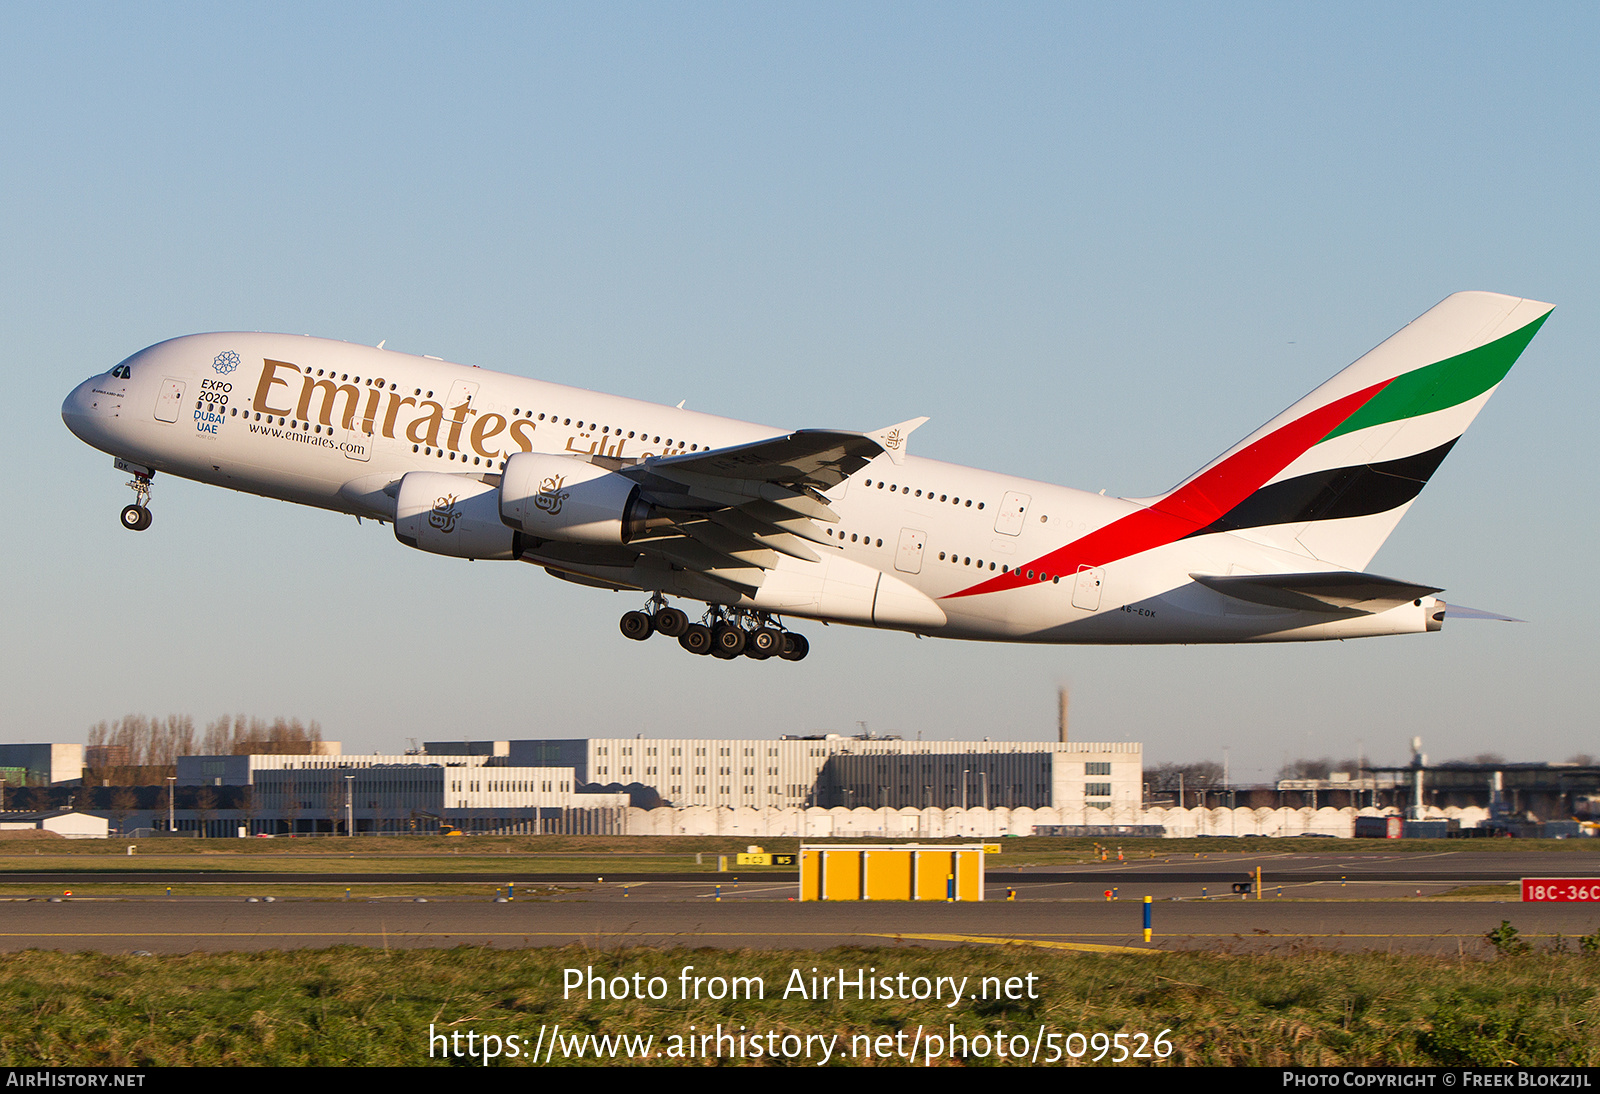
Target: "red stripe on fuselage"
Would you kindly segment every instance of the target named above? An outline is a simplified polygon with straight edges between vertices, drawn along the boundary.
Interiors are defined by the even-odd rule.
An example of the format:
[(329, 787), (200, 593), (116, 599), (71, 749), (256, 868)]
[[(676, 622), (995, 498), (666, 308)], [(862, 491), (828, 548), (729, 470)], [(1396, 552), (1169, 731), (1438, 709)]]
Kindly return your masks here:
[[(1084, 567), (1097, 567), (1170, 543), (1214, 522), (1261, 487), (1350, 416), (1392, 381), (1386, 380), (1315, 410), (1271, 433), (1209, 469), (1150, 507), (1127, 515), (1006, 574), (947, 595), (944, 599), (1002, 591), (1036, 583), (1046, 575), (1071, 577)], [(1031, 580), (1020, 575), (1030, 567), (1039, 576)]]

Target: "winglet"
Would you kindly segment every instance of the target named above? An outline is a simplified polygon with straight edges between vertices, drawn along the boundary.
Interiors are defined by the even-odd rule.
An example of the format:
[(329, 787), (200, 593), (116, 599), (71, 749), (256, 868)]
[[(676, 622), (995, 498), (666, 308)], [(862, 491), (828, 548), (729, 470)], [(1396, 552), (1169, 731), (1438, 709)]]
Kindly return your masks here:
[(928, 421), (929, 417), (919, 417), (866, 434), (869, 438), (878, 443), (896, 465), (903, 463), (905, 456), (906, 440), (910, 433)]

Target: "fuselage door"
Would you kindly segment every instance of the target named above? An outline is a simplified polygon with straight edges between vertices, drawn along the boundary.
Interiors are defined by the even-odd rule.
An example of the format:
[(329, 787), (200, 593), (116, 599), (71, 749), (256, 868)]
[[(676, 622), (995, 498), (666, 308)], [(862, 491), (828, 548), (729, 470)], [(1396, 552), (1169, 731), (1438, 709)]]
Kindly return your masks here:
[(479, 387), (478, 383), (462, 380), (457, 380), (452, 384), (444, 405), (446, 419), (455, 420), (458, 408), (466, 404), (470, 409)]
[(462, 437), (470, 437), (472, 416), (478, 412), (472, 404), (479, 389), (479, 383), (463, 380), (456, 380), (452, 384), (444, 404), (445, 428), (448, 432), (446, 444), (449, 449), (464, 452)]
[(371, 455), (374, 435), (364, 431), (362, 421), (356, 418), (352, 423), (352, 428), (339, 430), (339, 439), (346, 458), (360, 462), (369, 462)]
[(1104, 571), (1100, 568), (1084, 566), (1077, 573), (1074, 586), (1072, 602), (1074, 607), (1093, 612), (1099, 609), (1104, 578)]
[(155, 418), (163, 422), (174, 423), (178, 420), (184, 395), (185, 383), (181, 380), (166, 377), (161, 384), (155, 409)]
[(997, 514), (995, 526), (996, 532), (1012, 536), (1020, 535), (1028, 507), (1031, 501), (1031, 495), (1009, 490), (1004, 495)]
[(912, 529), (902, 529), (896, 553), (895, 564), (897, 570), (908, 573), (919, 574), (922, 564), (926, 535), (924, 531)]

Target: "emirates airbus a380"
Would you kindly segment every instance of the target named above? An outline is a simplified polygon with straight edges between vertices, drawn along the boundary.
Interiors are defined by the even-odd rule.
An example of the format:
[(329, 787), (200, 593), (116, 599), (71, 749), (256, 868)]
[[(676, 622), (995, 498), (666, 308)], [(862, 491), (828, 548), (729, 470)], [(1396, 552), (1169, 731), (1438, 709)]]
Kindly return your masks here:
[[(1483, 291), (1452, 295), (1165, 494), (1119, 499), (907, 455), (907, 440), (922, 418), (870, 432), (777, 429), (340, 341), (262, 333), (202, 333), (155, 344), (76, 387), (62, 406), (67, 427), (131, 474), (137, 501), (121, 513), (127, 529), (150, 528), (149, 489), (157, 472), (387, 522), (405, 546), (458, 558), (531, 562), (567, 581), (648, 595), (620, 624), (627, 638), (674, 637), (690, 653), (800, 660), (809, 644), (782, 624), (788, 616), (968, 639), (1046, 643), (1195, 643), (1335, 639), (1439, 630), (1449, 610), (1432, 587), (1363, 572), (1370, 560), (1547, 317), (1551, 305)], [(698, 622), (667, 602), (669, 596), (707, 605)]]

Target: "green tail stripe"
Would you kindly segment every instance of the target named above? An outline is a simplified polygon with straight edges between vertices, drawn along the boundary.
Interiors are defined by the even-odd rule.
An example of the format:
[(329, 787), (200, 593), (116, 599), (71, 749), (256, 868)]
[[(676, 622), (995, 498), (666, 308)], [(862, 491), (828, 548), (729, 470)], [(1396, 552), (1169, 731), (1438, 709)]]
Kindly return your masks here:
[(1363, 406), (1325, 436), (1323, 441), (1364, 428), (1417, 416), (1448, 408), (1475, 398), (1500, 382), (1548, 316), (1544, 316), (1501, 338), (1464, 353), (1398, 376)]

